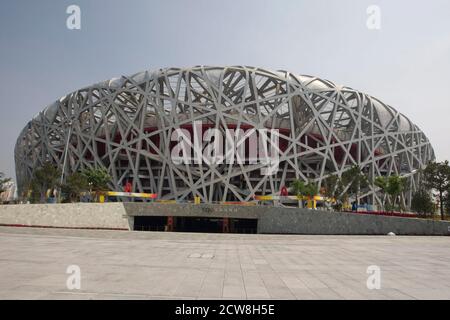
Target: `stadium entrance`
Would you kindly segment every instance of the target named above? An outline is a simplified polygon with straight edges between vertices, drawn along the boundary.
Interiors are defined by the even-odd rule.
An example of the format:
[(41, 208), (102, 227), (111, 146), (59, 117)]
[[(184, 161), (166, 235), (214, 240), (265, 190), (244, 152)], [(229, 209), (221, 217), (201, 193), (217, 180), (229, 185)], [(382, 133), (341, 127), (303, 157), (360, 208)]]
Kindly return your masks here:
[(257, 219), (218, 218), (216, 217), (184, 217), (162, 216), (134, 216), (134, 226), (133, 230), (138, 231), (166, 231), (189, 232), (220, 233), (257, 233)]

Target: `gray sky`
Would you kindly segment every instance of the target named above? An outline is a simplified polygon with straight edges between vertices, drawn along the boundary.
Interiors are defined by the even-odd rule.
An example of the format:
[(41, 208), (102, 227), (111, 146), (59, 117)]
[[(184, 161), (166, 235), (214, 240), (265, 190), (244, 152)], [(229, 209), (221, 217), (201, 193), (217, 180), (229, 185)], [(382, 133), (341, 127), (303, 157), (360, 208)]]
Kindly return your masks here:
[[(81, 87), (124, 74), (129, 75), (143, 70), (164, 67), (185, 67), (197, 65), (248, 65), (322, 77), (373, 95), (406, 115), (425, 132), (434, 147), (438, 160), (450, 159), (449, 131), (450, 113), (450, 1), (367, 1), (363, 0), (343, 1), (315, 1), (285, 0), (271, 1), (221, 0), (177, 1), (53, 0), (28, 1), (18, 0), (4, 0), (0, 5), (0, 162), (0, 170), (14, 178), (13, 150), (18, 133), (34, 115), (60, 97)], [(66, 9), (71, 3), (81, 7), (81, 30), (66, 29)], [(367, 17), (366, 8), (373, 3), (381, 8), (381, 30), (369, 30), (366, 25)]]

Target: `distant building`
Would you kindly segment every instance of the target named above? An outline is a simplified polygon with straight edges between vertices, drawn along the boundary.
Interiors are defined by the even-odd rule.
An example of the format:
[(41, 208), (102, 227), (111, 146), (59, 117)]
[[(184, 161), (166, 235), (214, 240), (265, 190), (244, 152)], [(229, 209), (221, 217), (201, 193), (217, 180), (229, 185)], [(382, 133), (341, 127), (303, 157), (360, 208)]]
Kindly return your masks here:
[(5, 191), (1, 193), (0, 194), (0, 202), (4, 202), (2, 203), (9, 202), (15, 200), (16, 196), (15, 197), (16, 190), (16, 186), (14, 182), (12, 181), (10, 181), (4, 184)]

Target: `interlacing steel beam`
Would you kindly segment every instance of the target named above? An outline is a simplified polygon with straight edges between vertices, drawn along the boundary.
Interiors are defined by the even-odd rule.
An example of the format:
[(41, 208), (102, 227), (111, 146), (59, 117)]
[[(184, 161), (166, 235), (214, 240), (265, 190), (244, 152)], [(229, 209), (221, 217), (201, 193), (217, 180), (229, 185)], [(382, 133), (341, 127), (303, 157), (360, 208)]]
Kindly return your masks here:
[[(141, 72), (128, 77), (124, 76), (90, 86), (68, 94), (46, 108), (31, 120), (22, 131), (16, 143), (15, 152), (16, 169), (19, 192), (24, 191), (33, 174), (33, 170), (49, 160), (63, 170), (65, 176), (85, 168), (106, 168), (112, 177), (111, 190), (122, 191), (125, 183), (130, 182), (134, 192), (156, 193), (160, 198), (184, 200), (199, 196), (203, 202), (224, 201), (249, 201), (256, 195), (278, 194), (282, 186), (288, 186), (295, 179), (312, 180), (321, 185), (323, 179), (332, 174), (340, 175), (355, 164), (373, 181), (376, 176), (397, 174), (406, 177), (408, 186), (401, 196), (401, 200), (406, 207), (410, 206), (411, 195), (419, 186), (418, 170), (434, 159), (434, 151), (424, 133), (405, 116), (377, 99), (351, 88), (336, 85), (330, 81), (310, 76), (300, 76), (284, 71), (271, 71), (245, 66), (223, 67), (198, 66), (184, 69), (172, 68)], [(170, 154), (175, 142), (171, 140), (173, 131), (181, 128), (193, 133), (197, 123), (206, 129), (216, 128), (225, 134), (226, 129), (245, 132), (252, 129), (279, 129), (279, 170), (271, 175), (260, 174), (264, 164), (235, 163), (174, 163)], [(385, 200), (372, 183), (360, 194), (369, 202), (381, 205)], [(203, 141), (201, 147), (205, 147), (208, 142)]]

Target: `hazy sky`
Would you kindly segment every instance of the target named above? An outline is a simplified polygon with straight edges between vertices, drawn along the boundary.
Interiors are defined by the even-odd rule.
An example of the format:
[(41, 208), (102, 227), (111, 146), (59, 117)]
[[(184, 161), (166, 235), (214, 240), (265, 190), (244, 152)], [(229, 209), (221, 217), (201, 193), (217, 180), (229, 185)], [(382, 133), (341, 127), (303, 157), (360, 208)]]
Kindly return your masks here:
[[(3, 0), (0, 5), (0, 170), (14, 178), (13, 150), (18, 133), (34, 115), (60, 97), (81, 87), (124, 74), (129, 75), (143, 70), (164, 67), (185, 67), (197, 65), (247, 65), (319, 76), (373, 95), (406, 115), (425, 132), (434, 147), (438, 160), (450, 159), (449, 130), (450, 116), (450, 1), (356, 1), (286, 1), (207, 0), (203, 1), (133, 1), (91, 0), (81, 1), (41, 0), (37, 1)], [(69, 30), (66, 26), (66, 7), (76, 3), (81, 9), (81, 30)], [(381, 9), (381, 30), (369, 30), (366, 25), (368, 6), (375, 4)]]

